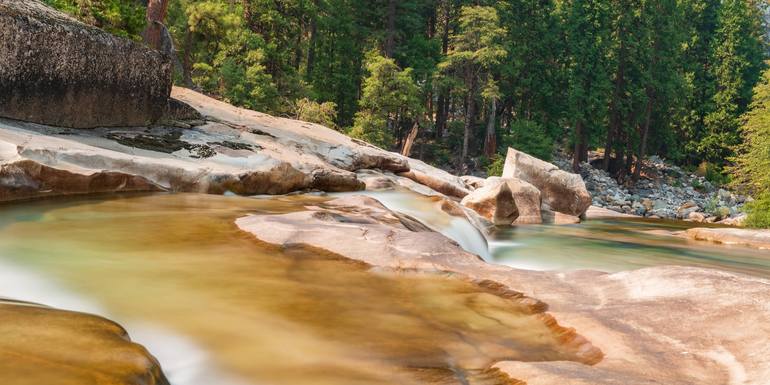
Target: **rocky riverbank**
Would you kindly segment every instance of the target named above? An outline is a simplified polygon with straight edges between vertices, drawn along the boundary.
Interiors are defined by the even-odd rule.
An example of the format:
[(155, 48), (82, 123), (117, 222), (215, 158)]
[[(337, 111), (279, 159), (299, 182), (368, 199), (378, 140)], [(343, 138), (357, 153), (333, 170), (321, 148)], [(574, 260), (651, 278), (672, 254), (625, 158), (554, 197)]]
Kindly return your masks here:
[[(644, 163), (644, 173), (638, 182), (631, 186), (621, 185), (605, 171), (598, 169), (587, 163), (581, 164), (581, 174), (592, 197), (592, 205), (620, 213), (651, 218), (684, 220), (696, 222), (717, 223), (740, 226), (745, 218), (741, 207), (752, 198), (733, 193), (714, 185), (704, 177), (688, 172), (656, 156), (650, 156)], [(554, 163), (562, 169), (572, 170), (571, 161), (563, 156), (558, 156)]]

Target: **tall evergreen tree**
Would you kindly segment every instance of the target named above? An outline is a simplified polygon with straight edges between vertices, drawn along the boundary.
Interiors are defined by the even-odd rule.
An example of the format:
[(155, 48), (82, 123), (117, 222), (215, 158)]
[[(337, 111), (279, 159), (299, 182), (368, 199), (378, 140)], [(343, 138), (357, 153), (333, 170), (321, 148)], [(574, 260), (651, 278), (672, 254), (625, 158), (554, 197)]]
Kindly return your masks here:
[(563, 9), (566, 31), (567, 51), (570, 58), (568, 69), (569, 92), (568, 99), (569, 122), (574, 128), (573, 170), (578, 171), (580, 162), (587, 161), (587, 151), (592, 138), (598, 138), (606, 124), (608, 95), (611, 88), (610, 77), (610, 63), (606, 54), (609, 49), (611, 31), (609, 27), (610, 7), (606, 2), (594, 0), (572, 0), (563, 4)]
[(749, 110), (742, 118), (741, 133), (745, 143), (739, 147), (738, 155), (731, 170), (734, 178), (733, 182), (735, 186), (752, 194), (759, 199), (749, 206), (749, 225), (757, 227), (770, 227), (770, 70), (766, 70), (763, 75), (761, 81), (754, 89), (752, 102)]
[[(498, 14), (495, 8), (486, 6), (464, 6), (461, 11), (458, 30), (450, 36), (450, 45), (449, 52), (440, 66), (445, 71), (462, 80), (464, 87), (465, 122), (464, 126), (462, 150), (458, 162), (461, 166), (469, 154), (469, 143), (476, 114), (476, 100), (485, 79), (489, 80), (486, 85), (487, 89), (494, 81), (488, 78), (491, 69), (500, 63), (506, 52), (500, 41), (506, 31), (500, 27)], [(490, 139), (488, 134), (485, 141)]]
[(766, 54), (764, 21), (762, 11), (757, 2), (750, 0), (724, 0), (718, 12), (718, 27), (711, 47), (713, 57), (711, 71), (716, 83), (716, 90), (712, 99), (714, 109), (705, 117), (704, 136), (700, 139), (697, 148), (702, 158), (710, 162), (721, 163), (732, 154), (732, 148), (739, 143), (739, 116), (745, 112), (751, 100), (752, 86), (756, 84), (764, 65), (764, 58)]

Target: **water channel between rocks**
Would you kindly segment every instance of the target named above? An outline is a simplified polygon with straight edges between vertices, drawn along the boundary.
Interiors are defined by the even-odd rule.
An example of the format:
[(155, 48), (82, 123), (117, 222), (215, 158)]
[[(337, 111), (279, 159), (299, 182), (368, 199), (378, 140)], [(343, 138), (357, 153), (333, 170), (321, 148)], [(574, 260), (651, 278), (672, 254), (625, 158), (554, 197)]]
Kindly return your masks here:
[[(251, 213), (286, 213), (329, 198), (309, 196), (289, 196), (264, 199), (188, 194), (158, 194), (49, 200), (1, 206), (0, 217), (0, 295), (107, 316), (126, 326), (130, 334), (158, 357), (173, 385), (322, 384), (494, 384), (515, 383), (487, 367), (500, 360), (564, 360), (558, 341), (536, 317), (522, 313), (509, 302), (468, 282), (446, 276), (371, 272), (366, 265), (341, 258), (321, 257), (306, 249), (283, 250), (259, 242), (233, 225), (236, 218)], [(688, 264), (770, 276), (770, 259), (766, 253), (742, 248), (715, 248), (652, 234), (646, 230), (672, 229), (671, 224), (628, 221), (598, 221), (576, 226), (530, 226), (495, 233), (487, 259), (517, 267), (566, 269), (585, 268), (612, 271), (662, 264)], [(469, 224), (435, 212), (435, 201), (417, 196), (394, 193), (374, 196), (393, 209), (403, 211), (451, 237), (467, 249), (483, 254), (486, 241)]]

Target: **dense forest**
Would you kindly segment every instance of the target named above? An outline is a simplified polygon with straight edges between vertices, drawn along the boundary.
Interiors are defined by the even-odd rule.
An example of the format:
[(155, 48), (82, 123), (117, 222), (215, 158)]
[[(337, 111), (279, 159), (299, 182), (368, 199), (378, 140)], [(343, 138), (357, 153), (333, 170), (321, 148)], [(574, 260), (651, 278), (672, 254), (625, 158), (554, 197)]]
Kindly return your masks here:
[[(768, 54), (765, 0), (509, 0), (505, 1), (419, 0), (169, 0), (165, 24), (173, 40), (177, 69), (177, 82), (241, 106), (283, 116), (321, 123), (385, 148), (403, 152), (459, 173), (485, 169), (497, 173), (506, 147), (510, 145), (548, 160), (557, 149), (572, 155), (575, 171), (588, 159), (589, 150), (603, 150), (603, 158), (595, 163), (620, 180), (631, 183), (640, 177), (640, 162), (647, 154), (657, 154), (689, 169), (699, 168), (717, 185), (731, 181), (758, 196), (767, 195), (770, 160), (767, 136), (768, 75), (762, 76)], [(144, 28), (146, 0), (45, 0), (87, 22), (138, 40)], [(760, 100), (752, 101), (755, 86)]]

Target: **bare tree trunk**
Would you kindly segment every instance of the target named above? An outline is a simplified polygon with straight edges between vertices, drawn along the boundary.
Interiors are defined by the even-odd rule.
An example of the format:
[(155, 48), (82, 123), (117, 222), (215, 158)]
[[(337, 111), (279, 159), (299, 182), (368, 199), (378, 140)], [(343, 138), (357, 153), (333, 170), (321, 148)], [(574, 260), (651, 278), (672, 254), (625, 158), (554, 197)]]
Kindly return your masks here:
[(163, 28), (163, 22), (167, 14), (168, 0), (148, 0), (146, 16), (147, 22), (147, 26), (143, 34), (146, 44), (154, 49), (159, 50), (161, 47)]
[(409, 157), (412, 150), (413, 145), (416, 139), (419, 132), (419, 125), (416, 120), (413, 126), (404, 143), (401, 153), (404, 156)]
[(386, 37), (384, 47), (384, 52), (386, 57), (392, 58), (395, 46), (395, 28), (396, 8), (397, 0), (389, 0), (387, 8), (386, 33)]
[(495, 155), (497, 149), (496, 136), (496, 100), (492, 97), (489, 108), (488, 114), (488, 118), (485, 141), (484, 144), (484, 152), (488, 159)]

